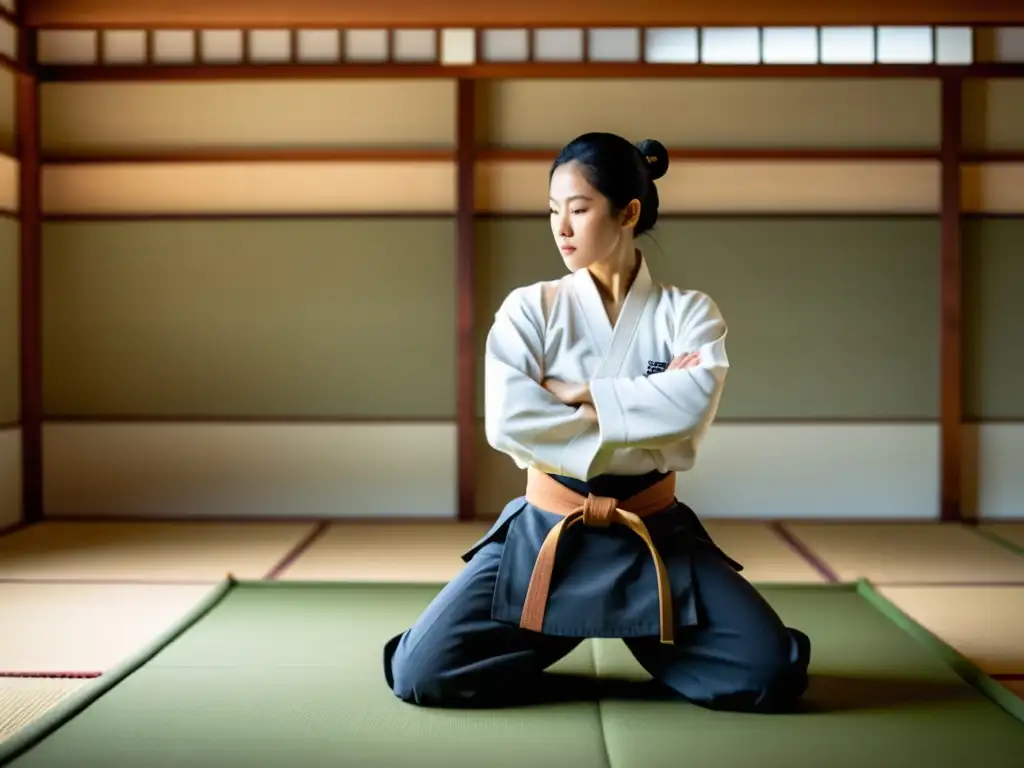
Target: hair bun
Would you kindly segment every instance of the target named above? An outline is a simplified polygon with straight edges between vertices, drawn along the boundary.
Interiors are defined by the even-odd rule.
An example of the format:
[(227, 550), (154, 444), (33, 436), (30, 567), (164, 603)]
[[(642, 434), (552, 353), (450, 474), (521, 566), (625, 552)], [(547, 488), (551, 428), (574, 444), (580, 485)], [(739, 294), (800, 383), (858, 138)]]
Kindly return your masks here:
[(669, 163), (668, 153), (665, 147), (658, 140), (647, 139), (640, 142), (636, 145), (637, 148), (646, 160), (652, 180), (657, 180), (664, 176), (668, 169)]

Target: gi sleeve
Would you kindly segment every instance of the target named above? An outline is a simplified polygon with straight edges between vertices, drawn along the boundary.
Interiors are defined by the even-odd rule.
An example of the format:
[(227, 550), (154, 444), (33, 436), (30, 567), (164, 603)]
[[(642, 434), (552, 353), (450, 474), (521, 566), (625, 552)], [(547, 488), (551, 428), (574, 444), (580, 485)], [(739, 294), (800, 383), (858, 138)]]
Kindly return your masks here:
[(599, 448), (600, 436), (598, 426), (580, 417), (577, 407), (565, 405), (543, 387), (544, 322), (538, 295), (535, 303), (525, 289), (518, 289), (508, 297), (497, 312), (486, 341), (485, 358), (485, 429), (487, 440), (491, 447), (512, 457), (520, 469), (533, 465), (541, 471), (585, 479)]
[(590, 383), (591, 396), (598, 415), (600, 435), (600, 450), (616, 450), (622, 448), (662, 449), (680, 441), (699, 438), (713, 419), (717, 409), (729, 364), (725, 349), (726, 325), (715, 303), (707, 295), (695, 293), (693, 297), (685, 300), (677, 322), (673, 350), (674, 355), (690, 352), (699, 352), (701, 360), (700, 366), (686, 369), (665, 371), (645, 377), (625, 378), (598, 378)]

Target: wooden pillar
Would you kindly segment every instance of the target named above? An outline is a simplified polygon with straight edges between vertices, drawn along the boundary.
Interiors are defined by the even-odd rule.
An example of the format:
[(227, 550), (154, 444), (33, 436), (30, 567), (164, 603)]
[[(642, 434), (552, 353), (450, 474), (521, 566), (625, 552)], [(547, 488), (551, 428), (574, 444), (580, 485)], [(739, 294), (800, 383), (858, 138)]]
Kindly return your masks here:
[(475, 189), (476, 131), (475, 80), (467, 78), (457, 82), (457, 141), (456, 154), (457, 174), (456, 254), (457, 266), (456, 272), (458, 301), (457, 324), (457, 454), (458, 520), (471, 521), (475, 516), (476, 438), (476, 342), (474, 326)]
[(959, 74), (944, 74), (942, 78), (941, 109), (941, 240), (940, 273), (941, 312), (940, 353), (940, 519), (945, 522), (962, 520), (962, 399), (963, 395), (962, 340), (963, 284), (961, 221), (962, 79)]
[(38, 81), (35, 71), (35, 33), (22, 24), (19, 31), (18, 70), (16, 77), (16, 94), (17, 153), (19, 162), (20, 279), (20, 408), (23, 523), (38, 522), (43, 517), (42, 491), (41, 278), (40, 162), (38, 112)]

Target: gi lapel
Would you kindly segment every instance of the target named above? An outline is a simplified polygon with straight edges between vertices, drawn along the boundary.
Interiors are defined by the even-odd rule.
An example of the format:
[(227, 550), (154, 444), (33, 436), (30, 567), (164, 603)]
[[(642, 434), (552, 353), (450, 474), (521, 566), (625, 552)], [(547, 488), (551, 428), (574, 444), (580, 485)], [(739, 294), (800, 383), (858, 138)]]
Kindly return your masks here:
[(612, 328), (610, 324), (599, 293), (588, 270), (582, 268), (572, 275), (572, 293), (592, 343), (603, 361), (607, 354), (612, 336)]
[(618, 319), (614, 327), (610, 323), (597, 288), (588, 270), (580, 270), (575, 276), (574, 294), (578, 301), (586, 324), (603, 359), (596, 378), (613, 377), (618, 375), (629, 349), (633, 342), (641, 318), (651, 292), (652, 282), (646, 262), (641, 253), (638, 273), (626, 297)]
[(613, 331), (609, 350), (598, 375), (608, 377), (618, 377), (628, 352), (634, 341), (645, 308), (651, 293), (652, 282), (646, 262), (641, 253), (638, 272), (628, 293)]

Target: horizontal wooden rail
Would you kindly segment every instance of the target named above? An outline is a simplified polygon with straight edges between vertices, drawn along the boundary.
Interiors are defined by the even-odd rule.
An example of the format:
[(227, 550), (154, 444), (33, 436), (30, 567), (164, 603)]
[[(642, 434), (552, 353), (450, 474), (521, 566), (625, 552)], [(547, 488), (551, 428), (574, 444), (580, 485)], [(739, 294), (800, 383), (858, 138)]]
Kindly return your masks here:
[[(339, 210), (330, 212), (272, 211), (252, 214), (248, 213), (193, 211), (166, 213), (131, 212), (73, 213), (42, 214), (43, 222), (108, 222), (241, 221), (291, 220), (298, 221), (329, 220), (455, 220), (457, 211), (395, 211), (391, 212)], [(902, 220), (938, 220), (939, 212), (914, 212), (894, 211), (880, 208), (857, 211), (828, 210), (816, 211), (790, 210), (697, 210), (690, 212), (660, 212), (659, 221), (680, 220), (776, 220), (787, 219), (831, 221), (873, 219)], [(489, 211), (478, 208), (474, 209), (474, 219), (478, 221), (493, 220), (545, 220), (550, 216), (544, 207), (531, 211)], [(983, 214), (974, 215), (976, 219), (1020, 218), (1021, 214)]]
[(635, 0), (625, 3), (614, 0), (593, 0), (584, 6), (562, 0), (519, 0), (513, 3), (481, 3), (474, 0), (447, 0), (442, 3), (428, 3), (421, 0), (390, 0), (386, 2), (340, 2), (336, 0), (160, 0), (23, 0), (25, 21), (32, 27), (106, 27), (141, 28), (205, 26), (238, 27), (405, 27), (440, 26), (481, 27), (586, 25), (591, 26), (633, 25), (639, 19), (652, 26), (725, 26), (748, 25), (783, 26), (820, 25), (952, 24), (957, 25), (1008, 24), (1024, 21), (1024, 4), (1007, 0), (891, 0), (883, 3), (864, 3), (859, 0), (831, 0), (826, 3), (809, 3), (798, 0), (733, 0), (727, 3), (709, 3), (698, 0)]
[[(79, 153), (52, 152), (43, 154), (42, 163), (49, 166), (76, 165), (198, 163), (403, 162), (455, 161), (455, 149), (385, 148), (376, 147), (308, 148), (283, 146), (275, 147), (148, 150), (113, 154), (108, 151)], [(672, 161), (924, 161), (941, 159), (940, 149), (790, 147), (669, 147), (668, 152)], [(487, 147), (476, 151), (476, 162), (521, 162), (550, 161), (557, 155), (559, 148), (515, 148)], [(962, 164), (1016, 163), (1024, 162), (1024, 149), (1016, 151), (999, 150), (967, 152), (962, 155)], [(0, 152), (0, 157), (17, 158), (9, 153)]]
[(419, 162), (455, 161), (455, 149), (413, 149), (368, 147), (364, 148), (322, 148), (266, 147), (260, 148), (175, 149), (156, 151), (127, 152), (123, 154), (95, 153), (45, 153), (41, 161), (46, 165), (118, 164), (199, 163), (309, 162)]
[[(91, 424), (96, 425), (216, 425), (245, 426), (262, 425), (267, 426), (290, 425), (396, 425), (441, 425), (456, 426), (458, 417), (388, 416), (332, 415), (313, 416), (300, 414), (269, 416), (256, 414), (250, 415), (196, 415), (98, 414), (82, 415), (46, 414), (43, 418), (47, 425)], [(818, 416), (788, 416), (766, 417), (732, 416), (717, 417), (715, 423), (742, 426), (770, 425), (791, 426), (843, 426), (854, 425), (884, 426), (937, 425), (941, 417), (897, 417), (875, 416), (851, 417), (825, 414)], [(978, 423), (1020, 423), (1023, 419), (984, 419), (974, 420)], [(484, 419), (474, 414), (472, 420), (475, 428), (483, 425)]]
[[(961, 164), (1008, 163), (1017, 163), (1024, 162), (1024, 149), (1013, 151), (1002, 150), (965, 152), (961, 153), (960, 158)], [(1024, 143), (1024, 137), (1021, 137), (1022, 143)]]
[(979, 63), (968, 65), (898, 64), (819, 64), (793, 65), (759, 64), (743, 65), (574, 62), (569, 63), (524, 62), (463, 65), (385, 63), (381, 64), (286, 64), (94, 65), (39, 65), (39, 78), (44, 81), (137, 81), (282, 79), (403, 78), (466, 79), (577, 78), (611, 79), (632, 78), (727, 78), (740, 79), (871, 78), (920, 79), (953, 76), (984, 79), (1024, 77), (1024, 63)]
[(456, 423), (456, 413), (449, 416), (386, 416), (364, 415), (281, 415), (243, 414), (239, 415), (197, 414), (93, 414), (85, 415), (54, 413), (43, 414), (43, 421), (49, 425), (91, 424), (150, 425), (244, 425), (248, 426), (305, 425), (396, 425), (449, 425), (454, 427)]
[(248, 221), (291, 220), (300, 221), (357, 219), (364, 220), (396, 219), (407, 220), (453, 220), (457, 213), (453, 210), (421, 211), (376, 211), (344, 210), (316, 212), (291, 211), (231, 212), (214, 212), (197, 210), (162, 213), (153, 213), (142, 211), (121, 212), (43, 213), (41, 217), (43, 222), (128, 222), (221, 221)]
[[(668, 148), (670, 160), (678, 161), (699, 160), (773, 161), (780, 160), (937, 160), (940, 156), (939, 149), (914, 149), (808, 148), (794, 147), (788, 148), (725, 147), (721, 148)], [(536, 161), (553, 159), (559, 149), (525, 149), (488, 148), (478, 151), (478, 159), (492, 162), (513, 161)]]

